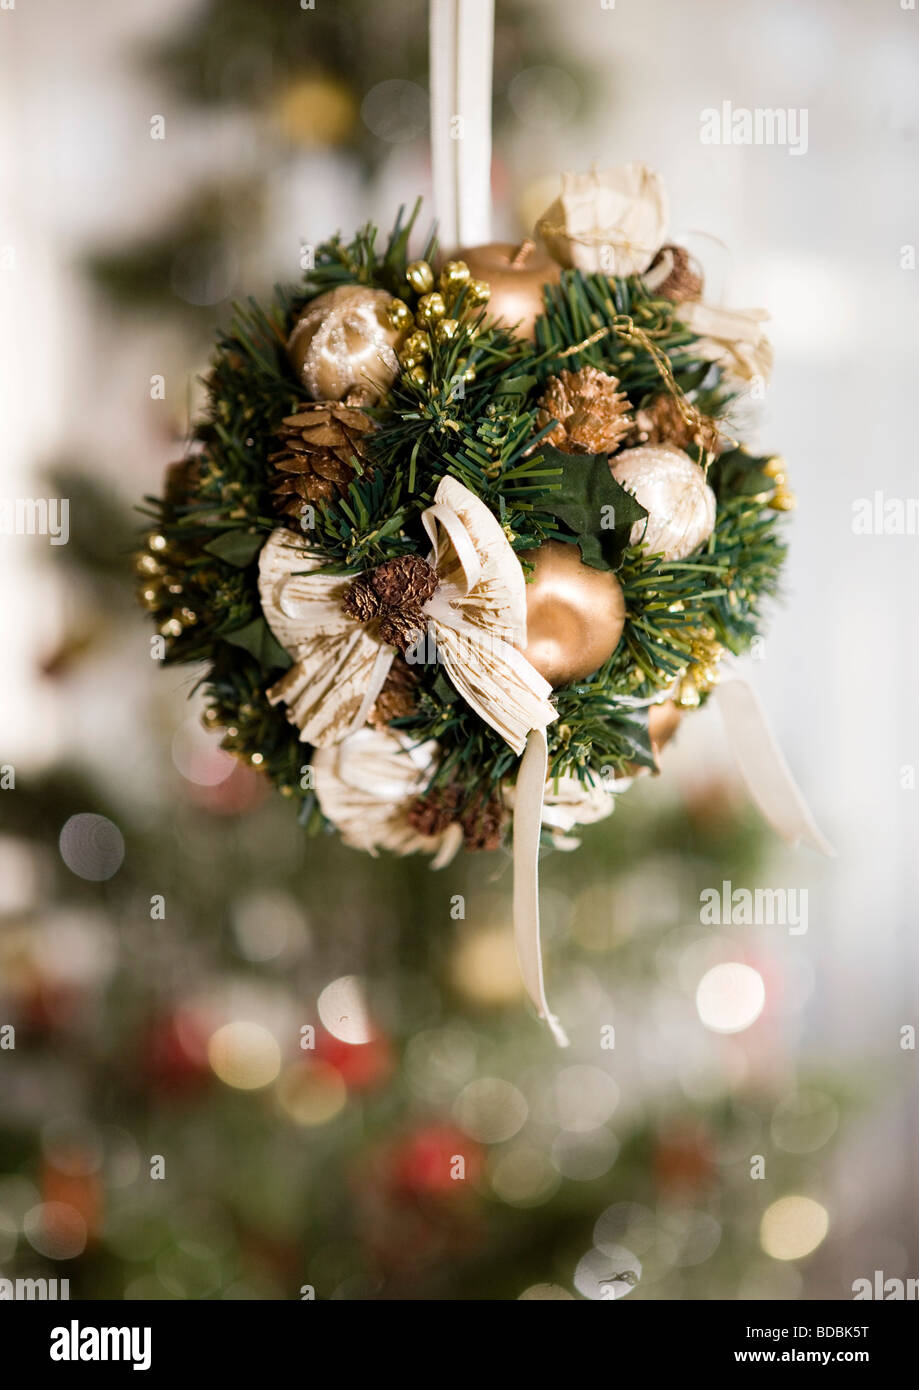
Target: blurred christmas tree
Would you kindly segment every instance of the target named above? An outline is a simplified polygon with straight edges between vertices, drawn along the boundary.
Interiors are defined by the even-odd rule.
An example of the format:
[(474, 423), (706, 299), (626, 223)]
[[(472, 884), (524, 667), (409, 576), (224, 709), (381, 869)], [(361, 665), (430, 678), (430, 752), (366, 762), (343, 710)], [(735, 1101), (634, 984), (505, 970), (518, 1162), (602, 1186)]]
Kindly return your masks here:
[[(40, 656), (43, 677), (59, 691), (73, 757), (40, 773), (21, 770), (0, 797), (0, 1267), (4, 1276), (69, 1275), (72, 1298), (328, 1298), (797, 1297), (803, 1285), (795, 1261), (820, 1242), (819, 1178), (810, 1159), (832, 1136), (838, 1117), (834, 1085), (797, 1076), (781, 1042), (796, 990), (792, 961), (774, 927), (730, 939), (699, 924), (699, 891), (728, 879), (752, 885), (769, 849), (765, 832), (718, 777), (682, 797), (665, 778), (634, 789), (611, 822), (590, 828), (576, 860), (558, 852), (543, 862), (547, 963), (553, 1003), (572, 1032), (572, 1051), (561, 1054), (524, 1008), (508, 922), (509, 862), (500, 855), (469, 855), (436, 875), (422, 861), (366, 860), (331, 840), (309, 841), (254, 769), (234, 761), (156, 674), (129, 582), (132, 519), (83, 465), (68, 465), (52, 486), (71, 501), (71, 543), (54, 557), (65, 612), (60, 643)], [(370, 170), (394, 138), (426, 139), (424, 5), (335, 3), (305, 15), (293, 4), (211, 0), (155, 58), (156, 71), (189, 103), (242, 110), (258, 134), (262, 167), (197, 190), (146, 243), (91, 258), (95, 281), (122, 306), (185, 316), (180, 336), (190, 369), (223, 306), (226, 264), (236, 261), (259, 290), (257, 247), (270, 217), (263, 172), (300, 148), (333, 148)], [(498, 132), (515, 72), (557, 60), (523, 4), (501, 3), (496, 51)], [(734, 990), (729, 1019), (697, 1005), (697, 984), (728, 961), (747, 969), (753, 995)], [(760, 1220), (784, 1200), (800, 1203), (776, 1236)], [(755, 981), (768, 984), (768, 1007), (756, 1022)]]

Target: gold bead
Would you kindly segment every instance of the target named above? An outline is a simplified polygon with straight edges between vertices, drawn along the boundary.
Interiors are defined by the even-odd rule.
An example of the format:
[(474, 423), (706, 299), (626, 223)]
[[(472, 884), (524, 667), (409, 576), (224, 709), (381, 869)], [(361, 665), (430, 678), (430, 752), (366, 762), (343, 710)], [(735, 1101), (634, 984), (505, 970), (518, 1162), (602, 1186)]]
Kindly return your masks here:
[(148, 538), (148, 548), (154, 552), (161, 552), (165, 550), (168, 543), (166, 537), (160, 533), (152, 533)]
[(404, 371), (407, 373), (417, 366), (423, 365), (422, 360), (419, 356), (411, 353), (401, 353), (399, 357), (400, 364)]
[(421, 260), (410, 262), (406, 268), (406, 279), (416, 293), (420, 295), (425, 295), (433, 289), (434, 283), (434, 277), (432, 269), (428, 262)]
[(476, 378), (476, 370), (475, 366), (470, 364), (466, 366), (463, 372), (463, 380), (470, 383), (474, 382)]
[(423, 294), (418, 302), (417, 315), (418, 321), (426, 325), (432, 324), (446, 315), (446, 305), (443, 295), (437, 292)]
[(406, 329), (413, 323), (413, 315), (408, 305), (403, 300), (396, 298), (388, 305), (387, 316), (391, 327), (399, 331)]
[(405, 356), (410, 356), (416, 359), (420, 359), (431, 354), (431, 343), (428, 334), (420, 330), (416, 330), (409, 335), (403, 346), (403, 361)]
[(460, 327), (459, 323), (456, 319), (450, 318), (443, 318), (437, 322), (434, 328), (434, 335), (437, 343), (444, 344), (449, 342), (456, 338)]
[(420, 363), (417, 363), (409, 369), (407, 374), (412, 383), (420, 387), (427, 385), (429, 379), (429, 375), (425, 366)]
[(787, 471), (787, 466), (784, 459), (780, 456), (774, 456), (767, 461), (762, 470), (768, 477), (777, 478), (781, 475), (784, 476)]
[(474, 279), (468, 283), (467, 298), (475, 305), (479, 305), (487, 303), (491, 294), (491, 287), (489, 283), (480, 279)]
[(786, 488), (778, 488), (769, 503), (770, 508), (777, 511), (788, 512), (795, 510), (797, 505), (797, 499), (795, 493)]
[(470, 281), (470, 271), (467, 263), (461, 260), (447, 262), (443, 267), (439, 277), (439, 284), (442, 291), (455, 293)]
[(676, 703), (683, 708), (696, 708), (700, 702), (699, 692), (691, 676), (686, 675), (681, 681)]

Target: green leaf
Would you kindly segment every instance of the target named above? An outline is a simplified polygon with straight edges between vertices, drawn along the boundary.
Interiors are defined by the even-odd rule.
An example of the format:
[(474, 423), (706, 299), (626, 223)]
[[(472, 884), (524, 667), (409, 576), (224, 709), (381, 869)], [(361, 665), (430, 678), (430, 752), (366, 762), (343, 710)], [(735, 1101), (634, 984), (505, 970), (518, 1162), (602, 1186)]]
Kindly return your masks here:
[(238, 568), (244, 568), (250, 564), (264, 544), (265, 537), (262, 533), (236, 528), (222, 533), (203, 547), (205, 551)]
[(545, 499), (540, 501), (540, 508), (554, 516), (576, 536), (584, 563), (596, 569), (616, 570), (621, 565), (634, 523), (647, 517), (648, 512), (612, 477), (606, 455), (573, 455), (564, 453), (553, 446), (542, 445), (539, 450), (542, 460), (561, 471), (559, 487), (547, 493)]
[(769, 456), (757, 456), (739, 448), (724, 451), (710, 466), (708, 480), (719, 498), (733, 495), (750, 497), (772, 493), (776, 483), (762, 470), (769, 461)]
[(292, 664), (290, 656), (276, 640), (264, 618), (260, 617), (233, 632), (223, 635), (223, 640), (231, 645), (240, 647), (249, 652), (259, 663), (264, 670), (287, 669)]

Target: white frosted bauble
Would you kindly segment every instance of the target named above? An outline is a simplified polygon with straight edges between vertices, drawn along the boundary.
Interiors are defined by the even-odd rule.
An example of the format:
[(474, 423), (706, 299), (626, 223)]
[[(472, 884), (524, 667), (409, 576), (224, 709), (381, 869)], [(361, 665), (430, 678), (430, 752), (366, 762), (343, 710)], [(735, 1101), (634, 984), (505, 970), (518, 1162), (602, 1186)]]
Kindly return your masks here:
[(634, 523), (630, 538), (632, 544), (644, 543), (649, 552), (663, 554), (667, 560), (683, 559), (697, 550), (711, 535), (715, 524), (716, 498), (705, 479), (702, 468), (685, 453), (673, 448), (650, 445), (625, 450), (610, 457), (609, 464), (612, 475), (648, 512), (647, 520)]

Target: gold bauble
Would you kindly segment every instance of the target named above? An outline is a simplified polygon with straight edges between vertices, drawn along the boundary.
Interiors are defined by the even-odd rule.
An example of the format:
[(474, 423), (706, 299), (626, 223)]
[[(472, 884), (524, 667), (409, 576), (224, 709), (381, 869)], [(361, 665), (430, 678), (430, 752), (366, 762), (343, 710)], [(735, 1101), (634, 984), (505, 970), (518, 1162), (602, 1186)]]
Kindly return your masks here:
[(561, 269), (543, 250), (527, 240), (519, 246), (509, 243), (491, 243), (461, 250), (458, 254), (469, 269), (473, 282), (484, 281), (490, 286), (489, 313), (509, 326), (516, 325), (520, 336), (535, 338), (535, 318), (543, 312), (542, 288), (545, 283), (558, 283)]
[(648, 712), (648, 727), (650, 741), (655, 760), (659, 760), (661, 751), (676, 733), (684, 713), (672, 699), (651, 706)]
[(583, 563), (577, 545), (550, 541), (523, 556), (535, 569), (526, 587), (527, 621), (527, 644), (523, 654), (554, 688), (586, 678), (603, 665), (616, 649), (623, 631), (625, 619), (625, 602), (621, 586), (613, 572), (591, 568)]
[(399, 372), (397, 353), (406, 331), (392, 325), (389, 314), (394, 299), (386, 291), (358, 285), (346, 285), (324, 293), (309, 303), (288, 339), (288, 353), (302, 383), (313, 400), (341, 400), (356, 391), (364, 404), (374, 403), (389, 389)]

